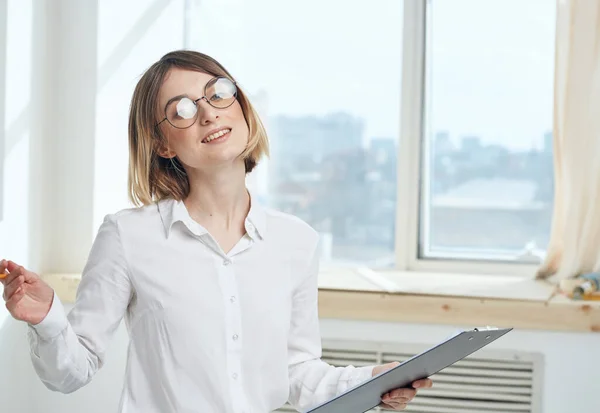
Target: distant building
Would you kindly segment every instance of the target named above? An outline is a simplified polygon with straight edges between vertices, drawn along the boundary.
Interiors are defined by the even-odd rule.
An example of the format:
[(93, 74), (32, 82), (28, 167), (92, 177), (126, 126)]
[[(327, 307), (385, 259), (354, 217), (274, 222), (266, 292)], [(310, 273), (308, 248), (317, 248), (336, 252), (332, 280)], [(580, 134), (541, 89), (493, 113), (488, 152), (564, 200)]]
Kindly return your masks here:
[(364, 125), (363, 120), (346, 113), (335, 113), (322, 117), (313, 116), (291, 117), (283, 115), (271, 118), (272, 143), (274, 155), (287, 161), (300, 157), (309, 156), (315, 159), (322, 159), (329, 155), (343, 152), (347, 150), (363, 147)]
[(481, 138), (477, 136), (466, 136), (461, 139), (461, 151), (467, 152), (478, 151), (482, 148)]
[(383, 165), (387, 164), (391, 162), (395, 163), (397, 156), (397, 147), (395, 139), (391, 138), (373, 138), (370, 142), (369, 148), (369, 152), (373, 160), (375, 165)]
[(538, 186), (533, 180), (514, 180), (502, 178), (494, 179), (472, 179), (441, 194), (434, 195), (431, 200), (429, 220), (430, 224), (430, 244), (434, 249), (489, 250), (520, 250), (532, 241), (539, 245), (545, 246), (548, 242), (552, 209), (552, 204), (539, 201), (536, 197)]
[(544, 134), (544, 138), (543, 151), (545, 153), (552, 153), (553, 151), (553, 134), (552, 132), (548, 132)]
[(452, 142), (449, 133), (445, 131), (435, 133), (432, 151), (433, 156), (443, 156), (451, 153), (456, 150), (455, 146)]

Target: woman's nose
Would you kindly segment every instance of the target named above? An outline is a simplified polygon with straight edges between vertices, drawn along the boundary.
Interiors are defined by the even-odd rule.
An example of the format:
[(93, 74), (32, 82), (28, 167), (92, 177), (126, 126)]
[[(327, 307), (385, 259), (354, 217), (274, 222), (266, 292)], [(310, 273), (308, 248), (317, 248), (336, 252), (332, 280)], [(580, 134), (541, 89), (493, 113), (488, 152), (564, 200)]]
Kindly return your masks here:
[(202, 126), (210, 123), (219, 118), (218, 113), (216, 109), (208, 103), (207, 98), (204, 97), (197, 102), (199, 113), (198, 112), (199, 122)]

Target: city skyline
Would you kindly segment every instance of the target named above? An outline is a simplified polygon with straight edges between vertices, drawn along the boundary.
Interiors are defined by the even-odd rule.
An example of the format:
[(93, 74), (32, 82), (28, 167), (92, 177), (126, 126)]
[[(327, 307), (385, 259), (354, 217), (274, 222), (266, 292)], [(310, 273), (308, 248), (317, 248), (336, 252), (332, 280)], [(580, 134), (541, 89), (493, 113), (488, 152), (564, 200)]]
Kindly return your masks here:
[[(338, 259), (351, 257), (393, 264), (394, 234), (397, 188), (397, 142), (392, 139), (372, 139), (366, 147), (361, 132), (362, 119), (343, 112), (328, 116), (272, 116), (268, 119), (272, 127), (272, 160), (269, 164), (266, 192), (269, 204), (275, 208), (298, 216), (310, 223), (317, 231), (327, 234), (332, 246), (327, 248)], [(427, 160), (420, 201), (424, 209), (419, 221), (426, 234), (422, 246), (428, 255), (445, 254), (460, 250), (489, 255), (492, 250), (517, 257), (527, 245), (544, 246), (549, 238), (549, 224), (553, 201), (552, 149), (550, 133), (544, 134), (544, 150), (514, 150), (499, 143), (487, 144), (475, 135), (464, 136), (459, 145), (454, 145), (446, 131), (438, 131), (434, 136), (432, 150), (426, 154)]]
[[(508, 146), (504, 146), (502, 141), (499, 142), (487, 140), (485, 136), (481, 136), (474, 134), (467, 134), (453, 133), (445, 128), (441, 128), (430, 132), (431, 145), (435, 146), (436, 140), (440, 135), (444, 135), (454, 146), (459, 147), (466, 141), (476, 139), (482, 146), (497, 146), (506, 148), (516, 152), (533, 150), (542, 151), (546, 150), (552, 146), (552, 129), (550, 128), (541, 131), (532, 138), (538, 140), (534, 145), (521, 148), (512, 148)], [(322, 114), (301, 114), (297, 115), (283, 114), (272, 114), (268, 117), (267, 122), (279, 119), (288, 119), (297, 122), (302, 122), (302, 120), (310, 122), (322, 122), (334, 119), (337, 117), (346, 117), (351, 121), (359, 125), (356, 130), (363, 132), (361, 148), (368, 149), (374, 141), (384, 140), (393, 142), (394, 147), (398, 147), (399, 143), (397, 137), (393, 136), (371, 136), (367, 135), (367, 129), (362, 125), (366, 124), (365, 119), (347, 112), (339, 111), (335, 112)], [(276, 134), (277, 131), (273, 124), (269, 126), (273, 126), (266, 131), (271, 135)], [(356, 133), (352, 133), (353, 138), (352, 141), (356, 142)], [(314, 139), (314, 137), (305, 137), (308, 139)], [(296, 139), (302, 138), (297, 135)]]

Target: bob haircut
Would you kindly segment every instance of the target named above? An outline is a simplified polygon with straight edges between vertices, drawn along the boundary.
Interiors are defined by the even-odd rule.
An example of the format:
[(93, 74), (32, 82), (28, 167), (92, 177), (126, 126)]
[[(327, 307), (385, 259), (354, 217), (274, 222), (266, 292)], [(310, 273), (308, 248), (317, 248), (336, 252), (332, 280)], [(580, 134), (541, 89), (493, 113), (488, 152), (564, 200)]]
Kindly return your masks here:
[[(209, 56), (195, 51), (180, 50), (168, 53), (150, 67), (142, 76), (135, 88), (131, 102), (128, 127), (129, 149), (128, 196), (135, 206), (149, 205), (164, 199), (184, 200), (188, 195), (190, 190), (188, 177), (178, 159), (166, 159), (159, 155), (160, 149), (166, 145), (166, 140), (157, 125), (159, 121), (156, 116), (159, 103), (158, 101), (159, 91), (165, 77), (172, 68), (176, 68), (200, 72), (215, 76), (223, 76), (235, 81), (229, 72), (218, 62)], [(251, 172), (262, 156), (269, 156), (269, 146), (267, 134), (258, 114), (243, 91), (238, 87), (237, 98), (249, 129), (249, 137), (247, 146), (241, 156), (244, 160), (246, 173)]]

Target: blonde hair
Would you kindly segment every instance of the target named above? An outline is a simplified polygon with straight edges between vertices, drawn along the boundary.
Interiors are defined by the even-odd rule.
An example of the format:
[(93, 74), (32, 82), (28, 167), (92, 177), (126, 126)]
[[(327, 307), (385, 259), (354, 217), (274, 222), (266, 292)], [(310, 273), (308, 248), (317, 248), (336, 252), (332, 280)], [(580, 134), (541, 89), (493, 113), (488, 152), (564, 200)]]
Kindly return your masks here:
[[(204, 54), (193, 51), (181, 50), (171, 52), (165, 55), (145, 72), (135, 87), (131, 103), (129, 121), (129, 163), (128, 186), (129, 198), (136, 206), (149, 205), (163, 199), (184, 200), (189, 193), (190, 187), (187, 175), (178, 159), (167, 159), (160, 156), (158, 151), (167, 143), (157, 124), (160, 119), (156, 119), (159, 91), (166, 75), (173, 68), (177, 68), (201, 72), (214, 76), (224, 76), (234, 80), (227, 70), (216, 60)], [(237, 99), (242, 109), (249, 131), (248, 145), (241, 155), (244, 160), (246, 173), (251, 172), (261, 157), (269, 155), (269, 146), (267, 134), (258, 114), (243, 91), (238, 87)]]

